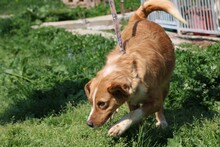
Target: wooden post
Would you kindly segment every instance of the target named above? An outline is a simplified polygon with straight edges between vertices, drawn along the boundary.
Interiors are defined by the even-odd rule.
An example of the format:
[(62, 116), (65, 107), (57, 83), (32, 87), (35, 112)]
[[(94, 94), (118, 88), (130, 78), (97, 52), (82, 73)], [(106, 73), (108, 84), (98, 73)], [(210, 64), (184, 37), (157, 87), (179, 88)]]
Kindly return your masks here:
[(125, 15), (124, 8), (124, 0), (120, 0), (120, 3), (121, 13), (123, 17)]

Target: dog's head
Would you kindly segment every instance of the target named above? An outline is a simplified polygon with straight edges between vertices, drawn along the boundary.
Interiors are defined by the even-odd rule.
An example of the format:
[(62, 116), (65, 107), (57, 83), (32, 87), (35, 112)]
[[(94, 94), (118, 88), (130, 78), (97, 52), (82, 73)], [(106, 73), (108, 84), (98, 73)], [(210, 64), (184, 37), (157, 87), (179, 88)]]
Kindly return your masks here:
[(120, 106), (126, 101), (129, 96), (131, 92), (131, 87), (126, 80), (122, 78), (118, 79), (112, 79), (104, 78), (100, 80), (99, 78), (94, 78), (85, 85), (84, 89), (92, 108), (87, 121), (87, 125), (94, 128), (97, 127), (101, 126), (109, 119), (119, 106)]

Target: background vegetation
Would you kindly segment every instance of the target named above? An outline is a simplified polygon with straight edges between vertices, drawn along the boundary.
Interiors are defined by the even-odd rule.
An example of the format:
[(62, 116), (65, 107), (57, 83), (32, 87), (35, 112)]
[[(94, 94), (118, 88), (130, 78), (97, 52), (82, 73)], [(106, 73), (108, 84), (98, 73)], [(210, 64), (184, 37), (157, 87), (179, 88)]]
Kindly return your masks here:
[[(95, 75), (98, 70), (103, 66), (107, 52), (113, 48), (115, 44), (114, 40), (109, 40), (99, 36), (81, 36), (73, 35), (62, 29), (50, 28), (31, 29), (31, 25), (35, 20), (17, 14), (15, 17), (0, 20), (0, 133), (0, 146), (76, 146), (80, 147), (85, 146), (131, 146), (138, 147), (142, 146), (146, 147), (159, 146), (210, 146), (217, 147), (220, 143), (220, 76), (220, 42), (205, 48), (200, 48), (191, 44), (182, 44), (181, 47), (188, 48), (188, 51), (176, 50), (176, 67), (172, 79), (169, 96), (167, 98), (165, 104), (165, 114), (170, 126), (165, 130), (161, 130), (155, 127), (155, 120), (153, 115), (145, 119), (142, 124), (134, 126), (129, 130), (120, 138), (112, 138), (107, 136), (107, 129), (129, 110), (124, 105), (117, 115), (112, 121), (100, 128), (93, 130), (86, 126), (85, 121), (90, 111), (90, 107), (83, 90), (84, 84)], [(7, 1), (2, 0), (0, 4)], [(45, 0), (40, 2), (50, 2)], [(6, 2), (3, 6), (7, 6)], [(15, 2), (22, 2), (18, 0)]]
[[(85, 18), (110, 14), (109, 5), (108, 3), (101, 3), (95, 7), (90, 9), (82, 8), (78, 7), (73, 9), (66, 6), (62, 3), (62, 0), (38, 0), (40, 1), (32, 0), (1, 0), (0, 2), (0, 6), (4, 6), (0, 8), (0, 14), (19, 14), (20, 16), (21, 17), (31, 19), (32, 23), (37, 24), (47, 21), (52, 21), (71, 20), (75, 20), (81, 18), (81, 19)], [(135, 10), (139, 7), (140, 3), (140, 1), (136, 0), (129, 0), (129, 3), (124, 2), (125, 11), (131, 11)], [(116, 9), (120, 14), (120, 0), (115, 0), (116, 8)]]

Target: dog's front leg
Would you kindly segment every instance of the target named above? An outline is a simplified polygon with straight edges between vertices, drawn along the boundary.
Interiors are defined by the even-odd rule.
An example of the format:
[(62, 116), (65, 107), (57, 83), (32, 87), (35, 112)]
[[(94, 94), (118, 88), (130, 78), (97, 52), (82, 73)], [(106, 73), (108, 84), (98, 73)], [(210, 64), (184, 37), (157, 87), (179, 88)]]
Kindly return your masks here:
[(132, 111), (123, 117), (113, 126), (112, 126), (108, 132), (109, 135), (113, 137), (115, 137), (119, 136), (126, 131), (129, 127), (138, 122), (143, 118), (144, 114), (141, 108), (139, 108), (137, 109), (133, 111)]
[(141, 107), (133, 111), (132, 111), (123, 117), (113, 126), (112, 126), (108, 132), (108, 133), (110, 136), (115, 137), (119, 136), (125, 132), (129, 127), (138, 122), (142, 120), (142, 118), (147, 116), (156, 112), (160, 109), (161, 103), (161, 101), (153, 101), (155, 102), (151, 102), (143, 104)]

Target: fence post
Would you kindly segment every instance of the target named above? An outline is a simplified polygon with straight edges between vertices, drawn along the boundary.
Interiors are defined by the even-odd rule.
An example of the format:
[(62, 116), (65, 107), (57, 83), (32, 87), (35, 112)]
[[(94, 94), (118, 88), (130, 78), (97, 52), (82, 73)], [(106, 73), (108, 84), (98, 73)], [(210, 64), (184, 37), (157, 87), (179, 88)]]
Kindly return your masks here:
[(120, 0), (120, 3), (121, 13), (123, 17), (125, 15), (124, 8), (124, 0)]
[[(179, 36), (180, 35), (182, 34), (180, 30), (182, 30), (180, 28), (181, 26), (179, 25), (181, 25), (179, 21), (175, 19), (176, 24), (177, 28), (177, 32)], [(178, 1), (177, 0), (173, 0), (173, 2), (176, 6), (179, 11), (181, 12), (181, 8)], [(182, 13), (181, 14), (182, 16)]]
[(140, 0), (141, 4), (144, 4), (145, 0)]

